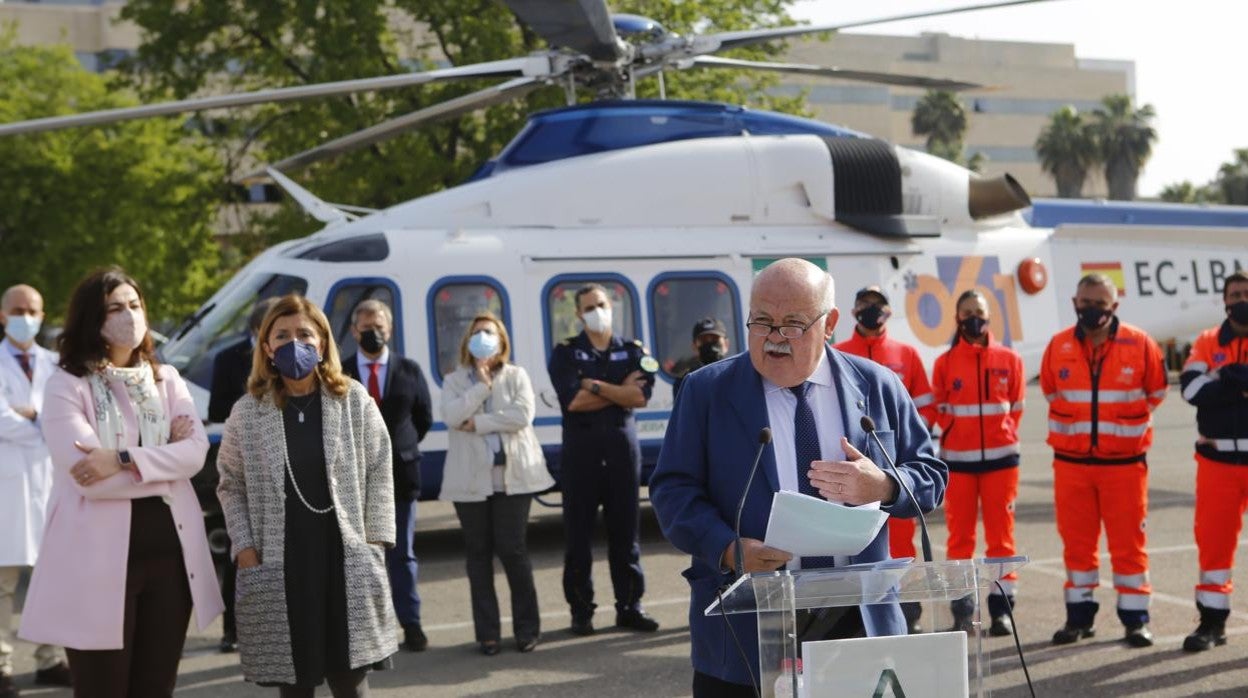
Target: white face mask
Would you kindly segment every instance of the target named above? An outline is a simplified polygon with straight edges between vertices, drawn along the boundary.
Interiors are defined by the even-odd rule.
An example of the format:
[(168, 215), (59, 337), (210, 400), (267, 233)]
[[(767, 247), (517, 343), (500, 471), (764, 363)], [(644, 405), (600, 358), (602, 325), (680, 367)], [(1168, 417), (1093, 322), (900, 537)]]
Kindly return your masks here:
[(125, 308), (108, 316), (101, 329), (101, 336), (109, 346), (125, 349), (135, 349), (141, 344), (147, 333), (148, 328), (143, 310)]
[(610, 330), (612, 325), (612, 311), (608, 308), (595, 308), (584, 313), (582, 317), (587, 330), (594, 333), (603, 333)]
[(5, 333), (13, 340), (19, 344), (25, 344), (33, 341), (38, 334), (41, 326), (41, 318), (29, 315), (9, 315), (5, 327)]

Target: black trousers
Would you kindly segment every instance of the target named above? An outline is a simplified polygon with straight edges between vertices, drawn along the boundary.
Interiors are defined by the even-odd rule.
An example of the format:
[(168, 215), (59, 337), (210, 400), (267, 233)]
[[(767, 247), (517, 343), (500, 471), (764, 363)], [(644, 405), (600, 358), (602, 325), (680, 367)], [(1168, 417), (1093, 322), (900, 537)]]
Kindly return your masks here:
[(519, 642), (537, 639), (540, 634), (540, 615), (532, 568), (527, 549), (526, 535), (532, 495), (507, 495), (498, 493), (481, 502), (455, 502), (455, 509), (463, 530), (475, 634), (477, 642), (496, 641), (500, 640), (500, 612), (494, 584), (494, 556), (498, 557), (503, 567), (511, 593), (514, 637)]
[(563, 494), (563, 519), (565, 531), (564, 592), (574, 618), (590, 618), (596, 608), (592, 578), (592, 540), (599, 507), (603, 509), (608, 541), (608, 560), (617, 611), (638, 608), (645, 589), (638, 534), (639, 518), (640, 450), (633, 421), (621, 425), (599, 424), (587, 426), (565, 423), (560, 478)]
[[(326, 673), (325, 680), (333, 698), (366, 698), (370, 695), (367, 677), (370, 669), (365, 667), (349, 671), (336, 673)], [(279, 687), (279, 698), (314, 698), (317, 687), (308, 685), (285, 685)]]
[(77, 698), (165, 698), (173, 694), (192, 607), (192, 601), (180, 544), (169, 507), (159, 498), (145, 498), (132, 501), (123, 628), (123, 648), (119, 650), (66, 650)]

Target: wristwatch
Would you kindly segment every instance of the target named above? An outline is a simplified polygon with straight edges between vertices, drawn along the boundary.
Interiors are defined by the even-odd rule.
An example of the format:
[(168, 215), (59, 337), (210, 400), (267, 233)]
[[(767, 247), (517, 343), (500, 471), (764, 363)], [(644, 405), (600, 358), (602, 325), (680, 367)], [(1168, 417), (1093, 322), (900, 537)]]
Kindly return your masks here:
[(600, 382), (594, 379), (591, 383), (590, 392), (594, 395), (600, 395), (601, 386)]
[(128, 450), (118, 450), (118, 462), (122, 469), (128, 469), (133, 466), (133, 461)]

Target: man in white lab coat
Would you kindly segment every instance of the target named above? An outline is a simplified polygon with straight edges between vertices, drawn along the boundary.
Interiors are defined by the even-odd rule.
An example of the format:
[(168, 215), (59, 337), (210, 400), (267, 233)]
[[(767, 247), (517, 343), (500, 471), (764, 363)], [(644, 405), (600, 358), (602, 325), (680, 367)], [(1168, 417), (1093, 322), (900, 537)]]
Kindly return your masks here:
[[(0, 320), (4, 325), (4, 337), (0, 344), (0, 532), (0, 636), (0, 698), (13, 698), (19, 694), (12, 678), (12, 623), (18, 583), (22, 570), (34, 566), (42, 536), (52, 484), (52, 464), (40, 430), (39, 421), (45, 385), (56, 368), (58, 356), (35, 343), (44, 315), (42, 297), (36, 289), (26, 285), (17, 285), (6, 290), (0, 298)], [(36, 651), (36, 683), (46, 685), (70, 685), (70, 673), (59, 648), (41, 644)]]

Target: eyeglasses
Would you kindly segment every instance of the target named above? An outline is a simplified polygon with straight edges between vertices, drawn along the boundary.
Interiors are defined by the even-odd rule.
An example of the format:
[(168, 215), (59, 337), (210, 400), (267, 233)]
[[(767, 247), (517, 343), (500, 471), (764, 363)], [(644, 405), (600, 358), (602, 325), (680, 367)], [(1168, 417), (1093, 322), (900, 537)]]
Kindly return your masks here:
[(746, 323), (749, 334), (759, 337), (769, 337), (773, 331), (778, 333), (783, 338), (793, 340), (801, 338), (811, 327), (827, 314), (825, 311), (805, 326), (797, 325), (775, 325), (757, 321)]

